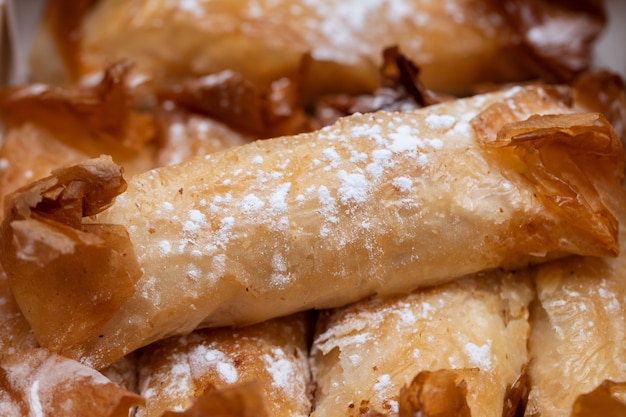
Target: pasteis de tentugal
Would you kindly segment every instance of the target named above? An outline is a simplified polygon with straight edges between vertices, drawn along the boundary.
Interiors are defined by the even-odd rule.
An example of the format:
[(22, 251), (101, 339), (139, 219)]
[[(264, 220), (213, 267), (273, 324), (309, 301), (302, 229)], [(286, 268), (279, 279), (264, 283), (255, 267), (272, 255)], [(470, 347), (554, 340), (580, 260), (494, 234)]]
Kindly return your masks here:
[(125, 185), (118, 167), (105, 157), (61, 170), (17, 193), (9, 200), (2, 228), (2, 263), (11, 281), (12, 290), (40, 344), (98, 368), (150, 342), (200, 327), (250, 324), (299, 311), (342, 306), (374, 294), (389, 295), (447, 281), (481, 270), (518, 267), (568, 254), (611, 256), (617, 255), (617, 220), (606, 203), (621, 193), (624, 153), (616, 133), (599, 113), (572, 113), (565, 91), (531, 85), (453, 101), (411, 112), (357, 114), (313, 133), (256, 142), (135, 176)]

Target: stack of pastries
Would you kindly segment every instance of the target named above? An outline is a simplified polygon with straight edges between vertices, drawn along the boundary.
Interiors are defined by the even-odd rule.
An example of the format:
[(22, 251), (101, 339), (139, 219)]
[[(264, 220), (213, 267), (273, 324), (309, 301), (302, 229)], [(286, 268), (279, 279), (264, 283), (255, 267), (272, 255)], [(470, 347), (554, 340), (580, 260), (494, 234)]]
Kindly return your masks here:
[(620, 76), (596, 69), (591, 59), (594, 43), (607, 21), (601, 1), (551, 2), (544, 0), (348, 1), (326, 0), (50, 0), (31, 51), (32, 83), (0, 89), (0, 198), (0, 415), (13, 416), (189, 417), (194, 416), (425, 416), (614, 416), (626, 414), (626, 202), (623, 184), (626, 159), (626, 89)]

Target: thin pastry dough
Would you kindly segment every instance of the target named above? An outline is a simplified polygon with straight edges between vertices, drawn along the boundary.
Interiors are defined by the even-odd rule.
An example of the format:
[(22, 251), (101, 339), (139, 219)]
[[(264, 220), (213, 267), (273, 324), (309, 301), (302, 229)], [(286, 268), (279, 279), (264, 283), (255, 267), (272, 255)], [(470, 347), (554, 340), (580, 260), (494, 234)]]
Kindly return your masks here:
[[(532, 331), (529, 346), (532, 359), (529, 368), (531, 387), (526, 415), (565, 417), (572, 415), (573, 405), (581, 395), (591, 392), (607, 380), (622, 384), (622, 411), (626, 406), (626, 396), (623, 389), (626, 385), (626, 265), (626, 227), (621, 224), (620, 237), (622, 251), (616, 259), (574, 257), (542, 266), (534, 273), (538, 300), (533, 306), (531, 317)], [(622, 215), (621, 221), (626, 221), (626, 217)]]
[(311, 334), (311, 317), (305, 313), (271, 320), (252, 326), (236, 329), (229, 328), (197, 330), (185, 336), (176, 337), (157, 342), (141, 350), (139, 364), (139, 394), (145, 398), (146, 404), (137, 410), (136, 417), (159, 417), (166, 411), (187, 410), (194, 400), (206, 391), (223, 389), (253, 382), (259, 386), (266, 406), (268, 417), (307, 417), (311, 411), (310, 387), (312, 383), (308, 361), (308, 350)]
[[(597, 114), (573, 114), (554, 91), (536, 85), (449, 102), (408, 113), (375, 113), (344, 118), (334, 125), (312, 133), (257, 142), (136, 176), (111, 207), (80, 225), (80, 216), (92, 216), (113, 203), (112, 198), (126, 188), (118, 169), (104, 158), (69, 168), (14, 195), (2, 228), (2, 262), (11, 280), (12, 290), (41, 344), (99, 368), (150, 342), (202, 326), (245, 325), (301, 310), (342, 306), (373, 294), (392, 294), (455, 279), (463, 275), (498, 267), (516, 267), (568, 254), (615, 256), (617, 221), (605, 204), (621, 192), (624, 153), (618, 138), (605, 120)], [(57, 299), (47, 297), (52, 288), (62, 288)]]
[(400, 393), (419, 373), (446, 370), (458, 373), (466, 388), (465, 399), (471, 415), (489, 417), (502, 417), (510, 389), (524, 372), (527, 361), (526, 345), (530, 329), (528, 321), (528, 306), (534, 295), (528, 272), (510, 273), (494, 272), (460, 280), (456, 282), (388, 299), (376, 299), (359, 302), (345, 308), (325, 313), (319, 321), (312, 349), (312, 367), (316, 383), (315, 406), (312, 416), (326, 417), (368, 415), (394, 416), (403, 415), (458, 415), (449, 408), (455, 406), (450, 400), (437, 414), (403, 413)]
[[(541, 0), (531, 2), (482, 0), (425, 1), (409, 0), (382, 1), (292, 0), (207, 0), (203, 1), (145, 0), (100, 0), (89, 10), (89, 0), (82, 0), (68, 17), (62, 5), (54, 5), (48, 20), (52, 25), (52, 38), (67, 37), (58, 47), (72, 75), (77, 76), (96, 71), (120, 58), (132, 59), (137, 64), (139, 73), (160, 82), (183, 77), (196, 77), (231, 69), (249, 79), (267, 83), (297, 72), (303, 56), (310, 53), (313, 58), (307, 87), (310, 93), (319, 95), (325, 91), (371, 91), (377, 84), (377, 71), (383, 48), (396, 45), (421, 67), (424, 82), (430, 89), (452, 93), (467, 92), (479, 82), (519, 81), (540, 75), (565, 77), (589, 67), (590, 47), (604, 25), (603, 8), (590, 2), (584, 7)], [(43, 35), (34, 57), (43, 56), (49, 62), (50, 40)], [(550, 36), (553, 28), (568, 32), (568, 37)], [(42, 76), (49, 69), (40, 64)], [(81, 13), (87, 13), (84, 19), (76, 21)]]
[(4, 417), (38, 416), (43, 417), (63, 416), (128, 417), (134, 408), (144, 402), (140, 396), (117, 386), (98, 372), (75, 361), (39, 348), (13, 354), (3, 355), (0, 359), (0, 408)]

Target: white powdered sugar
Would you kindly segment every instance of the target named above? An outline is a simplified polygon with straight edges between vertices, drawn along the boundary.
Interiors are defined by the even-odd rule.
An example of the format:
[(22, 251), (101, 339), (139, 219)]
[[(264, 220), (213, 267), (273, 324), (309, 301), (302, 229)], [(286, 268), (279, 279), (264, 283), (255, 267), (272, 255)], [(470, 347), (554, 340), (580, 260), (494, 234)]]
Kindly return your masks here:
[(411, 190), (413, 183), (412, 179), (405, 177), (401, 176), (403, 177), (397, 177), (392, 180), (392, 185), (402, 192), (408, 192)]
[(422, 142), (417, 135), (418, 132), (414, 131), (411, 127), (406, 125), (401, 125), (403, 126), (399, 126), (395, 132), (389, 133), (389, 137), (393, 142), (389, 145), (389, 149), (394, 152), (400, 152), (413, 151), (417, 149), (422, 145)]
[(245, 215), (250, 216), (256, 215), (264, 206), (265, 204), (260, 198), (253, 194), (247, 194), (243, 199), (241, 203), (241, 210)]
[(448, 129), (452, 127), (456, 121), (456, 117), (449, 115), (445, 115), (431, 114), (426, 117), (425, 121), (427, 125), (430, 129), (437, 130)]
[(288, 267), (287, 262), (285, 258), (282, 254), (277, 253), (272, 256), (272, 260), (271, 264), (272, 268), (271, 283), (273, 287), (281, 287), (287, 284), (290, 280), (290, 276), (288, 272)]
[(218, 375), (225, 383), (232, 384), (238, 381), (239, 377), (237, 370), (230, 357), (219, 350), (200, 345), (195, 348), (191, 353), (189, 357), (189, 362), (191, 367), (197, 367), (200, 369), (212, 368), (216, 371)]
[(299, 373), (292, 362), (287, 356), (283, 350), (278, 348), (273, 348), (270, 354), (265, 354), (261, 357), (265, 364), (266, 368), (272, 379), (272, 386), (277, 389), (287, 391), (293, 388), (294, 382)]
[(286, 197), (291, 187), (291, 183), (286, 182), (278, 186), (278, 188), (269, 196), (269, 207), (272, 212), (276, 214), (286, 212), (288, 208), (286, 200)]
[(201, 212), (197, 210), (190, 210), (188, 214), (188, 220), (186, 220), (183, 226), (183, 232), (198, 232), (206, 223), (206, 216)]
[(379, 398), (384, 399), (388, 391), (395, 389), (392, 383), (390, 374), (384, 374), (379, 377), (373, 387), (373, 389)]
[(473, 343), (467, 343), (464, 347), (464, 352), (468, 357), (469, 361), (472, 366), (477, 367), (482, 371), (492, 371), (491, 350), (491, 340), (487, 340), (487, 343), (480, 346)]
[(162, 240), (157, 243), (162, 254), (165, 255), (169, 254), (171, 251), (171, 243), (167, 240)]
[(340, 181), (341, 185), (338, 190), (338, 195), (341, 202), (347, 205), (351, 203), (362, 203), (366, 201), (369, 195), (371, 185), (364, 175), (357, 173), (348, 174), (347, 172), (342, 170), (336, 175)]

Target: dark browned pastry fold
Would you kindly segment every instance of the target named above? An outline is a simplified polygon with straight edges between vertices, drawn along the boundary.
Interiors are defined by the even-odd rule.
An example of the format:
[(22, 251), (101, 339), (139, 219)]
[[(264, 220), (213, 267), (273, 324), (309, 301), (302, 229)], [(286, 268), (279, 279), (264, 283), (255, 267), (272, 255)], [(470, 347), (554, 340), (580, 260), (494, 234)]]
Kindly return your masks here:
[[(82, 339), (97, 339), (105, 336), (98, 333), (99, 329), (135, 290), (134, 285), (141, 273), (126, 229), (120, 225), (82, 225), (82, 217), (95, 214), (109, 206), (113, 198), (126, 188), (126, 183), (121, 176), (121, 169), (108, 158), (102, 158), (57, 171), (51, 176), (34, 183), (24, 192), (18, 192), (7, 210), (2, 229), (2, 264), (8, 271), (12, 291), (40, 344), (54, 350)], [(58, 317), (72, 317), (73, 324), (59, 322)], [(47, 332), (50, 337), (41, 337)]]

